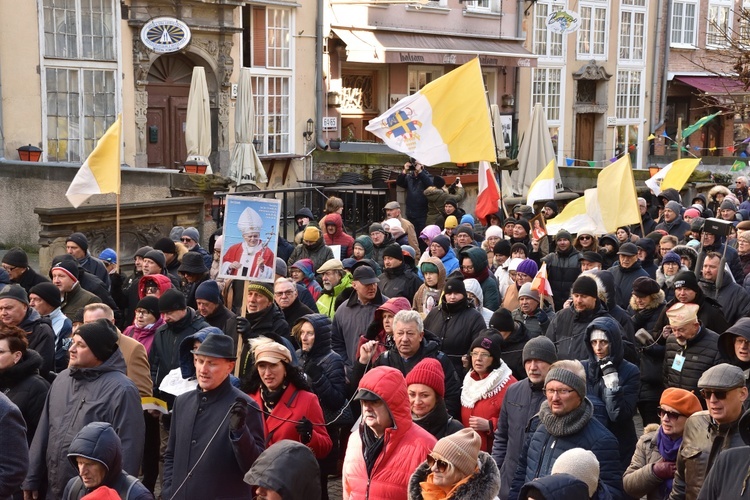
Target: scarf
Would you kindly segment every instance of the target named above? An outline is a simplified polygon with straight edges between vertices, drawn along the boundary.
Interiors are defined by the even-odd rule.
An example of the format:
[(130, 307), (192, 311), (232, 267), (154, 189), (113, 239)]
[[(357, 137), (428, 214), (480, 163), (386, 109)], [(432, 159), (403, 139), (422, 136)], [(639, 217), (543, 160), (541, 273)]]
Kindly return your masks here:
[(458, 488), (466, 483), (474, 477), (471, 475), (467, 476), (455, 484), (444, 487), (435, 485), (433, 481), (433, 475), (431, 472), (425, 481), (419, 483), (422, 490), (422, 496), (423, 500), (440, 500), (452, 498)]
[[(271, 413), (283, 395), (287, 387), (287, 383), (285, 381), (280, 387), (275, 390), (271, 390), (267, 389), (265, 385), (261, 384), (261, 395), (264, 406), (267, 412)], [(269, 416), (264, 413), (264, 417)]]
[(363, 445), (362, 451), (364, 460), (365, 460), (368, 477), (370, 477), (375, 463), (377, 459), (384, 447), (384, 434), (379, 437), (376, 437), (371, 429), (365, 425), (361, 425), (361, 437)]
[[(659, 453), (665, 461), (672, 462), (676, 462), (679, 449), (683, 439), (682, 435), (678, 439), (673, 439), (665, 434), (660, 426), (657, 432), (657, 445)], [(666, 498), (672, 490), (673, 484), (673, 479), (671, 478), (663, 482), (660, 488), (663, 497)]]
[(502, 391), (512, 375), (512, 370), (503, 362), (501, 366), (491, 372), (484, 379), (476, 380), (472, 375), (476, 373), (473, 369), (465, 376), (461, 393), (461, 403), (463, 407), (469, 408), (473, 408), (478, 400), (490, 398)]
[(412, 418), (413, 422), (437, 438), (439, 433), (443, 431), (450, 417), (447, 412), (444, 399), (438, 396), (436, 404), (432, 411), (422, 417), (417, 417), (412, 414)]
[(585, 397), (581, 405), (567, 414), (559, 417), (552, 414), (547, 401), (542, 402), (539, 413), (540, 420), (545, 426), (547, 430), (552, 436), (557, 437), (570, 436), (580, 431), (587, 425), (593, 414), (593, 405), (588, 398)]

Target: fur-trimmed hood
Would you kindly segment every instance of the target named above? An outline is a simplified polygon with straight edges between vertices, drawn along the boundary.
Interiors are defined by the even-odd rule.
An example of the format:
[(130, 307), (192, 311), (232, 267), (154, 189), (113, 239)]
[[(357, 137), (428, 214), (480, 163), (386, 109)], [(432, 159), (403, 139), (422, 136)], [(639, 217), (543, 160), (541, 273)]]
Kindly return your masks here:
[(726, 187), (722, 185), (717, 185), (710, 189), (708, 195), (711, 202), (716, 202), (716, 195), (721, 193), (725, 196), (731, 194), (730, 190)]
[(681, 257), (686, 257), (690, 259), (694, 267), (698, 259), (698, 252), (693, 248), (687, 245), (677, 245), (671, 250), (676, 253)]
[[(480, 451), (478, 459), (479, 469), (471, 477), (467, 482), (458, 487), (450, 498), (453, 500), (491, 500), (496, 499), (499, 493), (501, 477), (497, 466), (494, 460), (488, 453)], [(423, 500), (422, 490), (420, 483), (426, 481), (431, 472), (426, 462), (423, 462), (417, 469), (412, 476), (409, 482), (408, 491), (408, 500)]]

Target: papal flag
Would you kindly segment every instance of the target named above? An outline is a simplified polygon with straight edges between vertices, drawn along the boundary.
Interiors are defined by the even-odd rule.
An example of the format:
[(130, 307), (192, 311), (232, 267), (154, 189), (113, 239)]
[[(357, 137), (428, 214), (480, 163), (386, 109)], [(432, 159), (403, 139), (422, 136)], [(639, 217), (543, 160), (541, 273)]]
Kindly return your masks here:
[(120, 193), (120, 156), (121, 134), (121, 115), (117, 119), (100, 139), (92, 152), (84, 162), (68, 188), (66, 196), (72, 205), (77, 208), (93, 194)]
[(679, 192), (687, 181), (701, 160), (689, 158), (677, 160), (669, 164), (660, 170), (645, 182), (645, 183), (657, 197), (664, 189), (673, 188)]
[(391, 148), (410, 155), (426, 166), (447, 162), (466, 163), (483, 160), (492, 162), (497, 161), (489, 110), (479, 60), (476, 58), (424, 86), (419, 92), (402, 99), (382, 115), (370, 121), (366, 129), (381, 139)]
[(628, 154), (601, 170), (597, 179), (598, 211), (607, 233), (614, 233), (618, 227), (640, 223), (641, 218), (631, 163)]
[(526, 204), (533, 208), (533, 204), (538, 200), (554, 200), (556, 191), (555, 182), (555, 159), (552, 159), (542, 171), (534, 180), (531, 184), (528, 191)]

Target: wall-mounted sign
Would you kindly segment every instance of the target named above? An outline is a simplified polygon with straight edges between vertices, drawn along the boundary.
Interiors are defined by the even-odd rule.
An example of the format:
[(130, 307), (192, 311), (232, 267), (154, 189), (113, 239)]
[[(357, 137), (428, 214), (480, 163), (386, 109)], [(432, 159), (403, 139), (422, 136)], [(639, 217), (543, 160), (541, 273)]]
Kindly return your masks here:
[(151, 20), (144, 25), (141, 31), (141, 41), (151, 50), (158, 53), (169, 53), (178, 51), (185, 47), (190, 41), (191, 35), (189, 27), (183, 22), (177, 19), (170, 17), (159, 17)]
[(570, 33), (576, 31), (580, 24), (580, 17), (578, 13), (574, 11), (565, 9), (550, 13), (547, 17), (547, 26), (549, 30), (558, 33)]

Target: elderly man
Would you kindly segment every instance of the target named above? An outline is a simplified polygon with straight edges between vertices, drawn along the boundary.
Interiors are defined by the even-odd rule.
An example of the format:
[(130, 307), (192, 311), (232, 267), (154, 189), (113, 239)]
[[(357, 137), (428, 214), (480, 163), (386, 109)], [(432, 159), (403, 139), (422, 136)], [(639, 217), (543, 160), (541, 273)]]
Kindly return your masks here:
[(735, 283), (731, 275), (726, 269), (720, 268), (721, 260), (721, 254), (714, 252), (709, 252), (703, 261), (702, 274), (699, 284), (705, 295), (716, 299), (721, 306), (725, 318), (730, 324), (734, 324), (739, 318), (750, 316), (750, 296), (742, 285)]
[(581, 448), (593, 452), (599, 462), (600, 470), (600, 479), (613, 499), (623, 498), (622, 475), (624, 471), (620, 466), (617, 440), (605, 426), (593, 417), (594, 409), (592, 402), (586, 397), (586, 375), (581, 362), (566, 360), (554, 363), (545, 378), (545, 387), (546, 401), (542, 402), (539, 412), (531, 422), (537, 427), (522, 449), (517, 470), (509, 494), (509, 499), (518, 499), (521, 487), (528, 481), (551, 474), (554, 463), (563, 452), (575, 448)]
[[(256, 500), (320, 500), (321, 496), (320, 485), (320, 470), (319, 465), (313, 453), (309, 447), (301, 443), (287, 439), (279, 441), (263, 451), (245, 476), (244, 481), (248, 484), (255, 487)], [(295, 471), (294, 475), (288, 472)]]
[(356, 269), (352, 278), (352, 284), (354, 292), (337, 310), (332, 323), (332, 349), (342, 357), (346, 366), (348, 376), (350, 377), (353, 364), (358, 355), (358, 343), (360, 335), (365, 332), (372, 321), (377, 308), (387, 301), (388, 297), (383, 296), (378, 287), (379, 280), (371, 267), (364, 265)]
[(604, 261), (601, 253), (590, 251), (586, 251), (581, 254), (580, 260), (581, 270), (583, 272), (594, 270), (602, 270)]
[(332, 319), (338, 306), (337, 301), (340, 295), (352, 286), (352, 275), (345, 270), (341, 261), (337, 259), (330, 259), (323, 264), (316, 272), (322, 276), (322, 292), (316, 303), (319, 313), (327, 315)]
[(197, 308), (197, 311), (210, 326), (217, 327), (232, 338), (236, 346), (237, 338), (237, 334), (236, 315), (224, 305), (218, 283), (214, 280), (208, 280), (201, 283), (196, 289), (195, 295)]
[(547, 264), (548, 279), (552, 290), (554, 302), (554, 308), (558, 311), (562, 309), (565, 302), (570, 296), (570, 291), (571, 287), (581, 273), (580, 258), (581, 254), (573, 247), (571, 234), (565, 230), (561, 230), (555, 236), (556, 248), (554, 252), (545, 256), (542, 261)]
[(250, 486), (243, 481), (244, 476), (265, 447), (262, 413), (255, 402), (243, 392), (232, 386), (229, 377), (235, 366), (235, 349), (231, 338), (222, 334), (209, 333), (197, 349), (192, 350), (198, 385), (196, 389), (178, 396), (174, 403), (173, 415), (167, 447), (164, 456), (164, 476), (162, 497), (173, 499), (208, 498), (250, 498), (252, 493)]
[(696, 499), (708, 473), (718, 457), (724, 450), (744, 446), (738, 427), (743, 411), (743, 404), (748, 396), (748, 390), (745, 385), (745, 375), (739, 367), (723, 363), (712, 367), (703, 374), (698, 382), (701, 393), (706, 402), (708, 410), (696, 412), (689, 417), (685, 425), (682, 444), (678, 453), (675, 475), (670, 500)]
[(24, 330), (27, 334), (28, 348), (34, 350), (41, 355), (43, 362), (40, 372), (43, 376), (54, 370), (55, 362), (55, 336), (49, 318), (44, 318), (34, 309), (30, 307), (26, 292), (20, 285), (6, 285), (0, 292), (0, 322), (7, 326), (15, 326)]
[(281, 277), (276, 280), (274, 288), (274, 299), (276, 304), (281, 310), (288, 325), (294, 326), (298, 319), (308, 314), (312, 314), (315, 312), (301, 302), (299, 299), (296, 283), (291, 278)]
[(704, 326), (698, 319), (697, 314), (699, 308), (697, 304), (687, 303), (677, 303), (669, 308), (666, 313), (669, 320), (669, 334), (666, 339), (665, 354), (662, 372), (666, 387), (676, 387), (695, 392), (700, 397), (696, 390), (699, 379), (706, 370), (724, 361), (718, 347), (718, 334)]
[(507, 498), (518, 463), (527, 435), (520, 430), (526, 430), (530, 420), (538, 411), (545, 398), (544, 387), (545, 378), (552, 364), (558, 360), (554, 344), (544, 336), (530, 339), (523, 348), (523, 362), (527, 378), (508, 387), (501, 410), (492, 448), (492, 456), (500, 469), (501, 481), (500, 498)]
[[(416, 250), (416, 260), (420, 256), (418, 235), (424, 227), (424, 222), (425, 214), (421, 214), (421, 218), (422, 220), (420, 229), (417, 231), (414, 224), (409, 220), (402, 217), (401, 207), (398, 201), (391, 201), (385, 205), (384, 210), (386, 214), (386, 219), (390, 219), (394, 218), (399, 220), (404, 231), (407, 235), (409, 247), (410, 246)], [(409, 203), (407, 200), (407, 210)], [(411, 216), (410, 220), (414, 220)]]
[(201, 247), (200, 242), (200, 235), (198, 231), (195, 227), (187, 227), (183, 232), (180, 238), (181, 241), (189, 251), (200, 254), (207, 269), (211, 267), (212, 257), (208, 252), (208, 251)]
[(662, 213), (663, 221), (656, 225), (655, 230), (663, 230), (672, 235), (678, 238), (678, 240), (682, 240), (686, 232), (690, 231), (690, 224), (683, 220), (682, 215), (682, 211), (683, 207), (676, 201), (668, 201), (666, 204)]
[(550, 323), (555, 316), (555, 312), (552, 309), (551, 305), (545, 304), (545, 308), (541, 308), (539, 291), (531, 289), (531, 283), (526, 283), (519, 288), (518, 297), (519, 307), (512, 311), (512, 316), (514, 320), (524, 324), (530, 338), (532, 338), (545, 335)]
[(361, 379), (355, 399), (361, 402), (362, 417), (359, 429), (350, 436), (343, 465), (342, 476), (343, 498), (406, 499), (408, 482), (412, 473), (432, 449), (436, 441), (434, 437), (412, 421), (405, 380), (401, 372), (393, 368), (381, 366), (370, 371)]
[(55, 338), (55, 372), (59, 372), (67, 368), (68, 361), (67, 350), (71, 342), (72, 326), (72, 321), (62, 313), (61, 306), (62, 302), (59, 289), (52, 282), (42, 282), (32, 287), (29, 293), (29, 304), (35, 310), (44, 318), (49, 319)]
[(108, 422), (116, 429), (123, 445), (122, 469), (132, 475), (138, 475), (142, 458), (145, 428), (140, 397), (136, 386), (125, 375), (126, 365), (117, 344), (118, 336), (116, 328), (108, 320), (101, 319), (80, 326), (73, 336), (73, 342), (69, 350), (70, 360), (69, 368), (59, 374), (50, 389), (30, 450), (30, 465), (28, 474), (22, 487), (26, 499), (36, 498), (46, 478), (48, 482), (48, 498), (60, 498), (68, 480), (77, 474), (71, 463), (64, 459), (74, 436), (88, 423), (96, 421)]
[(638, 258), (638, 249), (635, 244), (628, 242), (621, 245), (617, 253), (619, 260), (619, 266), (612, 266), (608, 271), (615, 277), (615, 291), (616, 295), (615, 300), (617, 305), (627, 310), (632, 292), (632, 287), (635, 280), (641, 276), (650, 277), (648, 272), (644, 270), (641, 263)]
[(76, 313), (88, 304), (100, 302), (100, 299), (92, 293), (84, 289), (79, 282), (77, 265), (73, 262), (69, 261), (63, 261), (54, 265), (50, 271), (52, 282), (60, 291), (62, 297), (61, 310), (71, 321)]
[(370, 365), (371, 360), (377, 348), (378, 341), (374, 340), (366, 342), (360, 347), (358, 359), (354, 362), (352, 385), (358, 383), (364, 374), (367, 367), (388, 366), (398, 369), (405, 377), (420, 361), (426, 358), (433, 358), (439, 361), (444, 372), (445, 401), (448, 412), (456, 418), (460, 417), (460, 407), (461, 381), (452, 363), (444, 353), (440, 351), (438, 339), (432, 334), (424, 331), (424, 325), (420, 314), (415, 311), (400, 311), (393, 317), (393, 336), (394, 346), (376, 358), (375, 362)]
[(50, 282), (47, 278), (38, 273), (29, 266), (28, 257), (25, 251), (20, 248), (16, 247), (7, 251), (2, 258), (2, 267), (8, 272), (11, 282), (18, 284), (24, 288), (27, 294), (34, 285), (45, 282)]
[(79, 232), (74, 232), (66, 240), (66, 253), (74, 257), (80, 266), (101, 280), (105, 285), (108, 291), (110, 286), (110, 280), (108, 272), (102, 263), (88, 252), (89, 243), (85, 235)]

